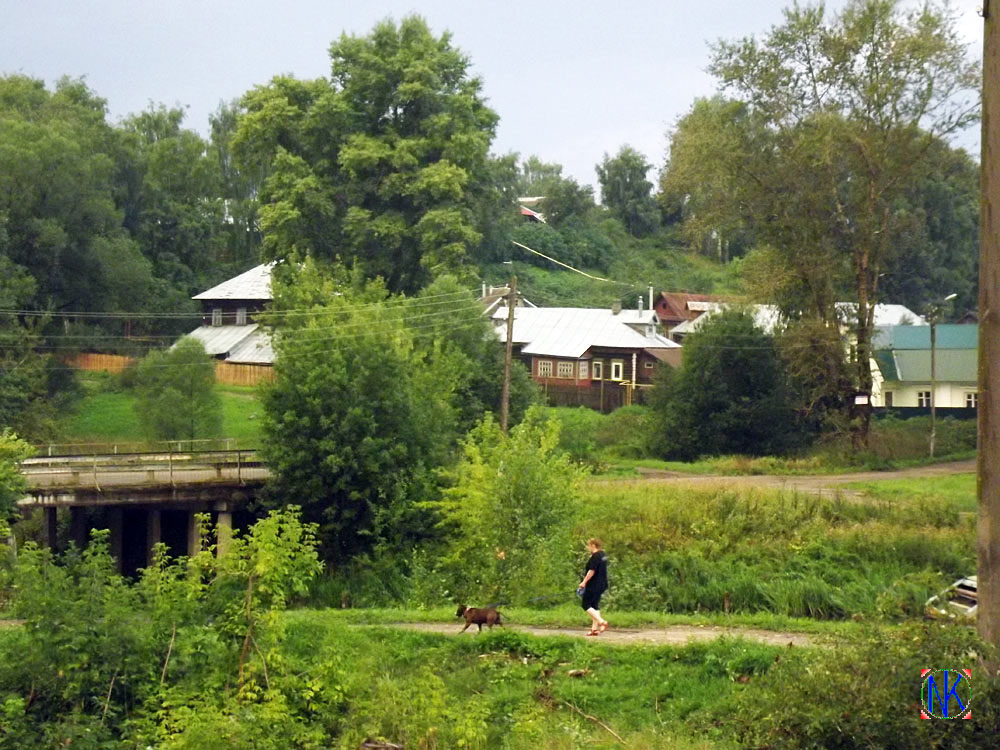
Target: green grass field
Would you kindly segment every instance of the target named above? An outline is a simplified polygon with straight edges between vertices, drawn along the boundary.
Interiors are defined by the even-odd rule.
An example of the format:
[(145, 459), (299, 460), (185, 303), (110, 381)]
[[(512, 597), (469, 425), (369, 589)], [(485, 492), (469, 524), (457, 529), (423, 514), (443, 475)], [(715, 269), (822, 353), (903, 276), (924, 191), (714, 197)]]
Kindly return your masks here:
[[(81, 377), (84, 395), (62, 424), (64, 443), (82, 443), (143, 442), (145, 438), (141, 430), (136, 413), (136, 398), (130, 391), (113, 389), (110, 376), (89, 373)], [(235, 439), (240, 447), (252, 448), (259, 445), (262, 410), (254, 388), (244, 388), (232, 386), (216, 386), (222, 400), (223, 428), (221, 437)]]
[(941, 505), (962, 513), (971, 513), (977, 510), (976, 477), (972, 472), (938, 477), (924, 477), (912, 479), (891, 479), (868, 482), (860, 482), (844, 485), (845, 489), (853, 489), (863, 492), (872, 499), (901, 508), (909, 508), (918, 510), (928, 504)]

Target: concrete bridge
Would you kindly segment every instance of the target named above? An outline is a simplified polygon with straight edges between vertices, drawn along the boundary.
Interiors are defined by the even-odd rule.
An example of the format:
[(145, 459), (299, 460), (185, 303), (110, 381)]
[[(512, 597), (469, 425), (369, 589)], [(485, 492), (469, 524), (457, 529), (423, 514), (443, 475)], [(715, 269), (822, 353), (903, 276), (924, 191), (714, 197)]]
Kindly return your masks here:
[(173, 555), (196, 553), (200, 531), (196, 514), (209, 513), (217, 534), (218, 550), (223, 551), (231, 537), (233, 525), (246, 520), (245, 505), (257, 493), (270, 474), (253, 450), (169, 450), (162, 452), (138, 453), (95, 452), (89, 455), (52, 455), (27, 459), (20, 465), (28, 483), (28, 493), (18, 504), (26, 515), (42, 509), (44, 534), (51, 548), (58, 549), (71, 541), (81, 547), (85, 545), (91, 528), (107, 528), (110, 533), (110, 546), (122, 572), (130, 574), (147, 564), (152, 546), (163, 541)]

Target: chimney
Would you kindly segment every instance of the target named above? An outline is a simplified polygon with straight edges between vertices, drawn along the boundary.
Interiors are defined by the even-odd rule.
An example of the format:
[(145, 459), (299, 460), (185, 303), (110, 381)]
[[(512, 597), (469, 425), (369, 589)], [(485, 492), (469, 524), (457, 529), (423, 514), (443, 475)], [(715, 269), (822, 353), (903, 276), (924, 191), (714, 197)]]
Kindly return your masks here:
[(650, 284), (648, 289), (649, 295), (649, 308), (651, 311), (654, 309), (653, 296), (653, 286)]
[(641, 316), (643, 312), (643, 297), (640, 295), (638, 298), (637, 308), (639, 314), (641, 318)]
[(612, 311), (613, 315), (618, 315), (621, 311), (621, 301), (615, 301), (612, 306)]

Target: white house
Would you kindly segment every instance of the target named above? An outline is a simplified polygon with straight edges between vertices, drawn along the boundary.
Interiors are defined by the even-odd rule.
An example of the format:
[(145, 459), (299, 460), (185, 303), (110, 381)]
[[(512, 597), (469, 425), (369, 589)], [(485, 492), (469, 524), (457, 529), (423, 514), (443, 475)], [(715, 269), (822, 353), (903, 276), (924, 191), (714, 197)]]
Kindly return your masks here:
[[(899, 408), (929, 408), (931, 400), (931, 362), (930, 327), (926, 325), (899, 325), (882, 327), (877, 330), (873, 343), (874, 348), (872, 405), (876, 407)], [(978, 325), (938, 324), (935, 328), (934, 402), (937, 409), (969, 409), (978, 407), (977, 379), (978, 351)]]

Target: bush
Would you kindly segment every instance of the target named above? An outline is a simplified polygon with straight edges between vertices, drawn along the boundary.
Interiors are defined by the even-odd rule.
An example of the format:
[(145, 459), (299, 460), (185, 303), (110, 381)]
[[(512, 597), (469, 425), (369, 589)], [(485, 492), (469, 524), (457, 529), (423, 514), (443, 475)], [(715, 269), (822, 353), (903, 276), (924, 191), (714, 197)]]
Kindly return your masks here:
[[(820, 652), (787, 652), (750, 691), (737, 697), (734, 723), (741, 743), (748, 747), (793, 750), (799, 748), (835, 748), (842, 749), (888, 747), (900, 750), (946, 747), (956, 750), (998, 747), (996, 729), (1000, 724), (1000, 680), (988, 676), (982, 658), (990, 652), (969, 627), (914, 622), (898, 631), (872, 630), (854, 644)], [(919, 719), (921, 699), (921, 669), (972, 669), (974, 690), (972, 720), (956, 722)]]

